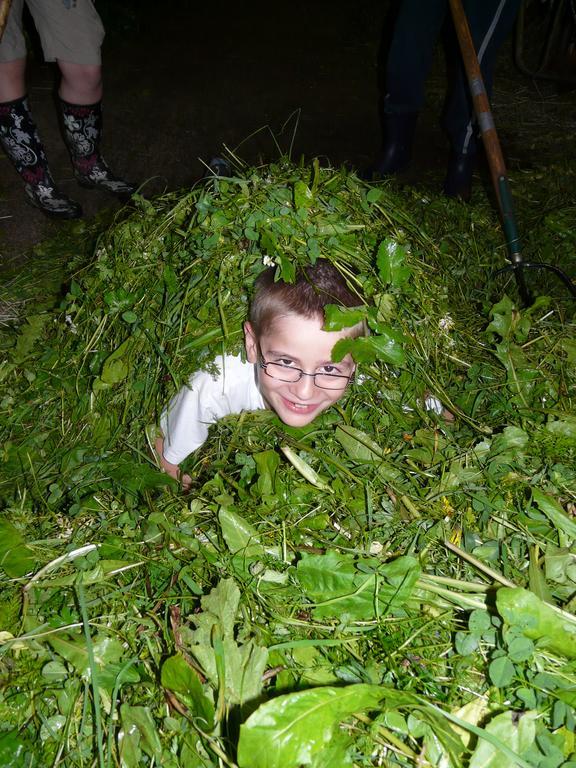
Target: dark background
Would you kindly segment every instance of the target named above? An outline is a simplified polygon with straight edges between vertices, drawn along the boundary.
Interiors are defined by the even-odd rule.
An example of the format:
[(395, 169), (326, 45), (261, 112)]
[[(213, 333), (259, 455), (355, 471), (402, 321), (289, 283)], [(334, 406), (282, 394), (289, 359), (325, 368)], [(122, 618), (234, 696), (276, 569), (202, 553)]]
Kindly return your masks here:
[[(104, 104), (105, 128), (103, 152), (114, 171), (140, 183), (146, 196), (189, 186), (204, 172), (203, 163), (227, 146), (248, 163), (262, 163), (289, 152), (293, 158), (320, 156), (326, 164), (367, 167), (379, 147), (378, 97), (383, 45), (390, 28), (391, 1), (357, 0), (348, 3), (304, 0), (283, 3), (175, 0), (160, 3), (149, 0), (98, 0), (96, 5), (108, 29), (103, 51), (105, 87)], [(493, 102), (494, 116), (511, 175), (544, 165), (549, 167), (573, 153), (575, 86), (567, 82), (531, 78), (515, 67), (512, 40), (500, 52)], [(30, 102), (45, 145), (55, 179), (62, 189), (82, 204), (87, 219), (118, 204), (103, 193), (81, 189), (74, 180), (60, 135), (53, 101), (56, 79), (55, 66), (43, 64), (41, 53), (32, 35), (28, 75)], [(0, 157), (0, 256), (5, 264), (67, 224), (52, 222), (25, 204), (21, 182), (3, 153)], [(448, 149), (439, 121), (445, 85), (444, 61), (439, 49), (427, 86), (427, 104), (419, 121), (414, 162), (402, 179), (435, 193), (441, 186)], [(481, 170), (473, 195), (485, 194)]]

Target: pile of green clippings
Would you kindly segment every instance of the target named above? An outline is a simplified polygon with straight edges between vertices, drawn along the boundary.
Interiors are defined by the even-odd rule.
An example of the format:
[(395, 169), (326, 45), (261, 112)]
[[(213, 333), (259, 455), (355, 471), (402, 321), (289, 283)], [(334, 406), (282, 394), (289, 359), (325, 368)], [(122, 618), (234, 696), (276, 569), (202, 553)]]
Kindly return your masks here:
[[(498, 226), (489, 208), (463, 206), (364, 184), (347, 172), (281, 163), (228, 178), (208, 180), (190, 192), (145, 202), (100, 236), (91, 257), (71, 264), (62, 296), (51, 309), (30, 310), (16, 334), (3, 336), (0, 369), (0, 764), (8, 766), (125, 766), (273, 768), (383, 766), (574, 768), (576, 683), (576, 416), (576, 344), (569, 314), (544, 297), (523, 311), (504, 293), (488, 308), (487, 273), (505, 261)], [(241, 348), (241, 327), (255, 276), (270, 262), (289, 281), (295, 266), (328, 257), (369, 300), (363, 309), (373, 335), (353, 342), (361, 380), (338, 405), (302, 431), (287, 427), (268, 411), (227, 418), (213, 428), (208, 443), (187, 462), (195, 483), (187, 496), (157, 470), (146, 439), (166, 402), (196, 367), (208, 367), (216, 354)], [(356, 320), (357, 314), (332, 310), (326, 319), (333, 330)]]

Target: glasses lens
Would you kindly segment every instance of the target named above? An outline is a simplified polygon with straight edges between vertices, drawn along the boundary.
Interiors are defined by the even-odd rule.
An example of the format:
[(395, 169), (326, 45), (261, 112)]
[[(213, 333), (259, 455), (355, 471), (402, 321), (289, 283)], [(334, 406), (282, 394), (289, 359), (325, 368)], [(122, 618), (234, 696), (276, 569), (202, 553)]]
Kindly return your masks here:
[(296, 368), (292, 368), (275, 363), (266, 363), (266, 373), (273, 378), (287, 382), (297, 382), (301, 377), (301, 370)]
[(316, 386), (326, 389), (338, 390), (342, 390), (346, 388), (349, 382), (349, 378), (344, 376), (323, 374), (315, 374), (315, 380)]

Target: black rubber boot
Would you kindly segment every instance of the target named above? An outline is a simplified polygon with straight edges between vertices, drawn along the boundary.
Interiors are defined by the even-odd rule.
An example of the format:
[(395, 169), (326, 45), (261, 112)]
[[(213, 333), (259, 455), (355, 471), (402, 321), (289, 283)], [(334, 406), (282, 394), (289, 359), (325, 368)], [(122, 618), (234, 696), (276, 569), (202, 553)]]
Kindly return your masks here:
[(417, 121), (418, 113), (391, 114), (385, 113), (383, 120), (383, 148), (373, 167), (373, 175), (378, 176), (392, 175), (406, 168), (411, 160), (412, 150)]
[(465, 202), (469, 202), (471, 197), (472, 180), (476, 157), (475, 153), (471, 153), (463, 154), (452, 151), (449, 157), (447, 172), (445, 179), (443, 192), (447, 197), (459, 198)]
[(64, 139), (72, 161), (75, 177), (80, 185), (89, 188), (100, 189), (123, 199), (129, 198), (136, 190), (136, 185), (126, 181), (114, 174), (100, 154), (100, 146), (102, 134), (102, 113), (101, 102), (90, 105), (76, 105), (70, 104), (60, 99), (59, 104), (61, 110)]
[(42, 143), (30, 111), (27, 98), (23, 97), (10, 102), (0, 103), (0, 142), (25, 184), (24, 188), (27, 201), (48, 216), (57, 219), (75, 219), (82, 216), (82, 210), (79, 204), (69, 198), (56, 188), (50, 172)]

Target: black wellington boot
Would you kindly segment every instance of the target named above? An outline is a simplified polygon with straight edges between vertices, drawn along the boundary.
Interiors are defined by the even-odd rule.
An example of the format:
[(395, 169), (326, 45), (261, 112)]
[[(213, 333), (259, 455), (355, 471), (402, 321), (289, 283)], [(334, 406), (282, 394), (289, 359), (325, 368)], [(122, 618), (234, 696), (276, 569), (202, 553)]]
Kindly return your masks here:
[(79, 204), (69, 198), (56, 187), (50, 172), (43, 146), (29, 108), (27, 97), (8, 102), (0, 103), (0, 142), (24, 182), (24, 189), (27, 202), (40, 210), (46, 215), (55, 219), (75, 219), (82, 216), (82, 210)]
[(112, 172), (100, 153), (100, 146), (102, 134), (102, 113), (101, 102), (90, 105), (74, 105), (59, 99), (59, 104), (61, 113), (64, 139), (72, 161), (75, 177), (79, 184), (84, 187), (100, 189), (123, 199), (129, 198), (136, 190), (136, 185), (126, 181)]
[(373, 167), (373, 175), (380, 176), (392, 175), (406, 168), (410, 162), (417, 121), (418, 113), (393, 114), (389, 113), (384, 114), (383, 135), (383, 147)]
[(476, 157), (476, 153), (468, 153), (464, 154), (453, 151), (451, 151), (448, 162), (447, 171), (444, 183), (444, 194), (448, 197), (459, 198), (465, 202), (469, 202), (471, 197), (472, 180)]

